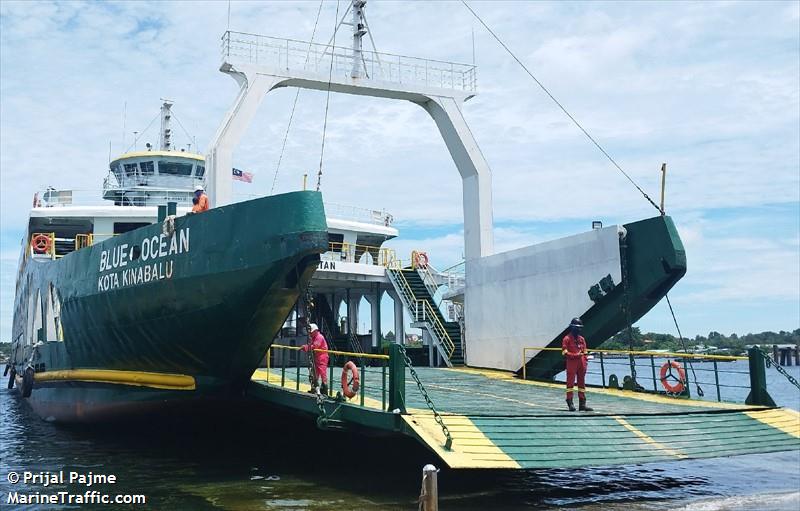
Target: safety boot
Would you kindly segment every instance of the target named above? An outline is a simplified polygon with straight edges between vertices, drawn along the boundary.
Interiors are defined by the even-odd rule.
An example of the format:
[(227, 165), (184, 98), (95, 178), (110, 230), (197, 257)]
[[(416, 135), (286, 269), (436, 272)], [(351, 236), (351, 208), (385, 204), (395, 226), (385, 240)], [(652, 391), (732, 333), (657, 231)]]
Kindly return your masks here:
[(566, 401), (568, 408), (569, 411), (572, 412), (576, 411), (576, 409), (574, 405), (573, 401), (570, 397), (570, 399), (566, 399)]
[(586, 403), (586, 399), (580, 399), (579, 402), (579, 410), (582, 411), (593, 411), (593, 408), (587, 407)]
[(321, 394), (326, 395), (328, 395), (328, 388), (326, 383), (322, 383), (320, 388)]

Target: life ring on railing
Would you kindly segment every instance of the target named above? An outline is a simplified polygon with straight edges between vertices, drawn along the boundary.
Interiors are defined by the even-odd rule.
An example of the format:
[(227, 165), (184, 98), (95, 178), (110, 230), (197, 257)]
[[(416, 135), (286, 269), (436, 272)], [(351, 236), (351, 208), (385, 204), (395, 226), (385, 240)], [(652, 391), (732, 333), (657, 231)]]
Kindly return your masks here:
[(415, 268), (426, 268), (429, 263), (429, 258), (425, 252), (415, 252), (414, 263), (415, 261)]
[[(683, 392), (685, 388), (686, 376), (685, 372), (682, 366), (679, 362), (672, 360), (673, 361), (668, 361), (661, 366), (660, 375), (660, 380), (662, 385), (667, 392), (674, 394), (679, 394)], [(673, 372), (673, 368), (677, 373), (677, 378)], [(672, 379), (676, 383), (671, 383), (668, 379)]]
[(50, 237), (45, 234), (37, 234), (32, 238), (31, 243), (32, 248), (36, 254), (43, 254), (47, 253), (50, 249), (51, 245), (51, 241)]
[(344, 366), (342, 371), (341, 382), (342, 392), (347, 398), (351, 398), (355, 396), (359, 389), (359, 375), (357, 366), (352, 361), (348, 361)]

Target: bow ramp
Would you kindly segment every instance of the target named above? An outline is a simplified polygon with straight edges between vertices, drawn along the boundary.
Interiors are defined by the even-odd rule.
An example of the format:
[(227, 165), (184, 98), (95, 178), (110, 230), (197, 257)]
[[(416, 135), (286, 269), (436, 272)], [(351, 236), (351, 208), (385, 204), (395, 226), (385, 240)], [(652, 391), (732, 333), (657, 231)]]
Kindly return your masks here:
[(548, 468), (641, 463), (659, 461), (717, 457), (800, 449), (800, 413), (789, 409), (755, 407), (683, 399), (611, 389), (587, 389), (588, 399), (595, 412), (566, 412), (563, 385), (520, 380), (505, 372), (467, 369), (419, 369), (430, 395), (436, 403), (453, 439), (451, 451), (444, 449), (444, 436), (431, 413), (415, 412), (403, 417), (411, 432), (453, 468)]
[[(306, 368), (288, 364), (256, 371), (248, 389), (249, 397), (304, 414), (324, 429), (351, 429), (373, 435), (410, 436), (434, 452), (450, 469), (529, 469), (624, 464), (729, 456), (800, 449), (800, 413), (789, 409), (705, 401), (615, 389), (587, 388), (588, 399), (595, 412), (566, 412), (563, 385), (520, 379), (508, 372), (467, 368), (413, 368), (405, 364), (394, 345), (388, 356), (372, 355), (371, 366), (360, 365), (360, 389), (350, 401), (310, 394)], [(331, 381), (338, 382), (339, 368), (331, 371)], [(409, 384), (406, 392), (406, 379), (422, 385)]]

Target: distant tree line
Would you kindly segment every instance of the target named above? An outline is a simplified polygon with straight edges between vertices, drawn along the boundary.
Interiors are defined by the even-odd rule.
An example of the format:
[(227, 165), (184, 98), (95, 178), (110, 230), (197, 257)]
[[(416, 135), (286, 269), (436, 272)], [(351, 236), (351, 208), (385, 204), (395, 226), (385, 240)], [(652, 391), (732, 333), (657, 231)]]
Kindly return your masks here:
[[(712, 330), (707, 336), (698, 335), (693, 338), (684, 338), (684, 343), (691, 350), (701, 347), (705, 348), (713, 346), (712, 352), (724, 352), (736, 354), (744, 353), (748, 345), (800, 344), (800, 328), (792, 331), (749, 333), (741, 336), (733, 333), (728, 336)], [(657, 350), (683, 351), (683, 345), (676, 335), (650, 332), (642, 333), (639, 327), (632, 327), (633, 350)], [(617, 349), (622, 350), (631, 349), (627, 329), (620, 332), (602, 344), (599, 348), (612, 350)]]
[(0, 361), (5, 361), (9, 359), (11, 354), (11, 342), (0, 342)]

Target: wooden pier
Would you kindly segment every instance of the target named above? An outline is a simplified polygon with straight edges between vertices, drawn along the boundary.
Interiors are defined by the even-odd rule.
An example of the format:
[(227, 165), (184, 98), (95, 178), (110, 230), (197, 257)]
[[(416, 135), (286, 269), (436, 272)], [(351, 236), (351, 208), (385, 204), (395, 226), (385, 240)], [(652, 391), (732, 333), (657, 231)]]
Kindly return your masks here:
[(800, 365), (800, 346), (794, 345), (773, 345), (772, 349), (773, 351), (773, 361), (776, 365), (785, 366), (792, 366), (794, 361), (794, 365)]
[[(411, 436), (429, 448), (450, 468), (522, 469), (624, 464), (737, 455), (800, 449), (800, 413), (789, 409), (697, 400), (616, 389), (587, 388), (588, 399), (595, 412), (568, 412), (564, 406), (564, 385), (520, 379), (507, 372), (466, 368), (414, 368), (416, 373), (437, 413), (432, 411), (413, 380), (411, 370), (387, 356), (383, 367), (361, 367), (361, 390), (352, 400), (345, 402), (329, 398), (319, 401), (309, 390), (306, 368), (282, 367), (257, 370), (248, 389), (249, 397), (303, 413), (323, 427), (352, 429), (370, 434)], [(336, 368), (333, 386), (337, 386), (340, 369)]]

